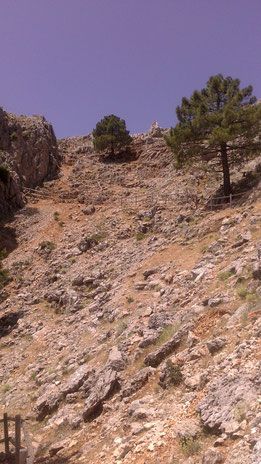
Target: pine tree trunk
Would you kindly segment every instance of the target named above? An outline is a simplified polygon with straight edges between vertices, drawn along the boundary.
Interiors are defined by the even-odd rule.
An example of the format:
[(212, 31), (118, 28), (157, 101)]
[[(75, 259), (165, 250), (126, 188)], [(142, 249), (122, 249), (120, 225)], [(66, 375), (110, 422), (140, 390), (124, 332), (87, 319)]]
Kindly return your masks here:
[(223, 174), (223, 183), (224, 195), (226, 196), (230, 195), (232, 190), (231, 191), (230, 173), (228, 159), (227, 151), (227, 147), (226, 143), (222, 143), (220, 149), (221, 147), (221, 159)]

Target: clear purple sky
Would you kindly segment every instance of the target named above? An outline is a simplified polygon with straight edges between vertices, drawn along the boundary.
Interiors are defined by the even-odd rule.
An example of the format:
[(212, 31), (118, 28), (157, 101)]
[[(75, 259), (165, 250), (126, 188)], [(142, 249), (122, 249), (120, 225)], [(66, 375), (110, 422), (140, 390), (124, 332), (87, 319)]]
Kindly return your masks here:
[(153, 120), (158, 120), (159, 124), (166, 127), (175, 124), (175, 108), (185, 94), (189, 96), (194, 89), (203, 87), (209, 76), (220, 72), (233, 77), (239, 77), (244, 85), (252, 83), (257, 97), (261, 98), (261, 0), (0, 0), (0, 105), (12, 112), (27, 114), (42, 114), (52, 122), (58, 137), (89, 133), (103, 115), (114, 113), (124, 118), (131, 132), (140, 132), (148, 129)]

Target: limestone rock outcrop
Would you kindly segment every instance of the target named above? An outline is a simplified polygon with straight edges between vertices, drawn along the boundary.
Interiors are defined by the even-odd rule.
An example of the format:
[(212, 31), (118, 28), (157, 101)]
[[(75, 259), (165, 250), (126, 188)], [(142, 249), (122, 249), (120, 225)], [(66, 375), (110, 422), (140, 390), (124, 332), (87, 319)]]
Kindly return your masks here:
[(45, 118), (40, 116), (19, 116), (6, 112), (0, 107), (0, 165), (8, 170), (9, 175), (5, 182), (0, 178), (0, 213), (4, 214), (17, 207), (23, 206), (22, 194), (21, 194), (23, 187), (32, 188), (40, 185), (45, 181), (53, 179), (57, 176), (61, 160), (58, 149), (57, 141), (51, 124), (47, 122)]

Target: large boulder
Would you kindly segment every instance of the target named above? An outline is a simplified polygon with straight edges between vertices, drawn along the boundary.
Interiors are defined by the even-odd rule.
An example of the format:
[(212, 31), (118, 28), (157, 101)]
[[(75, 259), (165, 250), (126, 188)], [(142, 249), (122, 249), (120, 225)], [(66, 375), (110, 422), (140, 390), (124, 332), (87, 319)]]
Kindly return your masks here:
[(66, 395), (71, 394), (77, 392), (88, 378), (92, 372), (92, 371), (85, 366), (81, 366), (71, 375), (65, 384), (58, 388), (57, 386), (53, 386), (48, 387), (44, 394), (40, 397), (38, 399), (35, 406), (36, 416), (37, 420), (41, 421), (47, 416), (53, 413), (57, 409), (59, 405)]
[(223, 453), (220, 451), (214, 448), (209, 448), (204, 454), (202, 462), (202, 464), (220, 464), (224, 463), (225, 459)]
[(83, 413), (83, 419), (87, 422), (91, 421), (102, 413), (103, 407), (104, 402), (111, 397), (120, 389), (120, 385), (118, 376), (117, 372), (113, 369), (107, 365), (103, 371), (99, 372), (93, 380), (92, 385), (89, 396), (86, 401)]
[(69, 378), (67, 382), (63, 385), (61, 390), (63, 395), (63, 396), (77, 392), (82, 386), (84, 383), (89, 377), (93, 371), (86, 366), (84, 365), (78, 368)]
[(54, 412), (58, 407), (63, 395), (62, 394), (56, 386), (50, 386), (42, 396), (38, 398), (38, 399), (35, 405), (36, 417), (37, 420), (41, 421), (48, 415)]
[(118, 372), (124, 369), (125, 363), (123, 359), (122, 355), (117, 346), (113, 346), (109, 354), (108, 360), (108, 364), (109, 364), (111, 368)]
[(146, 367), (142, 369), (129, 380), (124, 385), (121, 392), (121, 397), (123, 398), (128, 397), (132, 395), (142, 388), (148, 381), (150, 376), (153, 372), (153, 368), (149, 367)]
[(242, 370), (238, 372), (232, 369), (228, 371), (222, 376), (215, 379), (210, 383), (207, 394), (198, 407), (202, 422), (205, 428), (215, 433), (225, 433), (232, 436), (237, 432), (240, 426), (239, 422), (240, 418), (239, 410), (241, 405), (244, 404), (245, 409), (251, 409), (251, 406), (257, 402), (260, 377), (258, 366), (251, 366), (251, 374)]
[(176, 350), (180, 344), (183, 338), (187, 333), (191, 327), (189, 326), (185, 326), (185, 327), (181, 329), (168, 341), (155, 351), (151, 353), (148, 354), (145, 358), (144, 363), (146, 366), (157, 367), (162, 361)]

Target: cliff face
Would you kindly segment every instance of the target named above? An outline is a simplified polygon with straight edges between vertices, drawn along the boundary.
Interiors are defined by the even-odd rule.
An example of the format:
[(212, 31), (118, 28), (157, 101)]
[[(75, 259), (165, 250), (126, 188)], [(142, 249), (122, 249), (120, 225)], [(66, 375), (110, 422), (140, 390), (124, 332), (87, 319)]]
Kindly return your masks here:
[(21, 191), (23, 187), (28, 187), (33, 188), (43, 183), (44, 181), (54, 179), (57, 175), (59, 170), (60, 160), (56, 138), (52, 126), (46, 121), (44, 117), (38, 116), (29, 117), (25, 116), (18, 116), (5, 112), (0, 107), (0, 165), (6, 166), (10, 174), (8, 181), (4, 182), (0, 179), (0, 214), (5, 213), (16, 207), (20, 207), (23, 204)]

